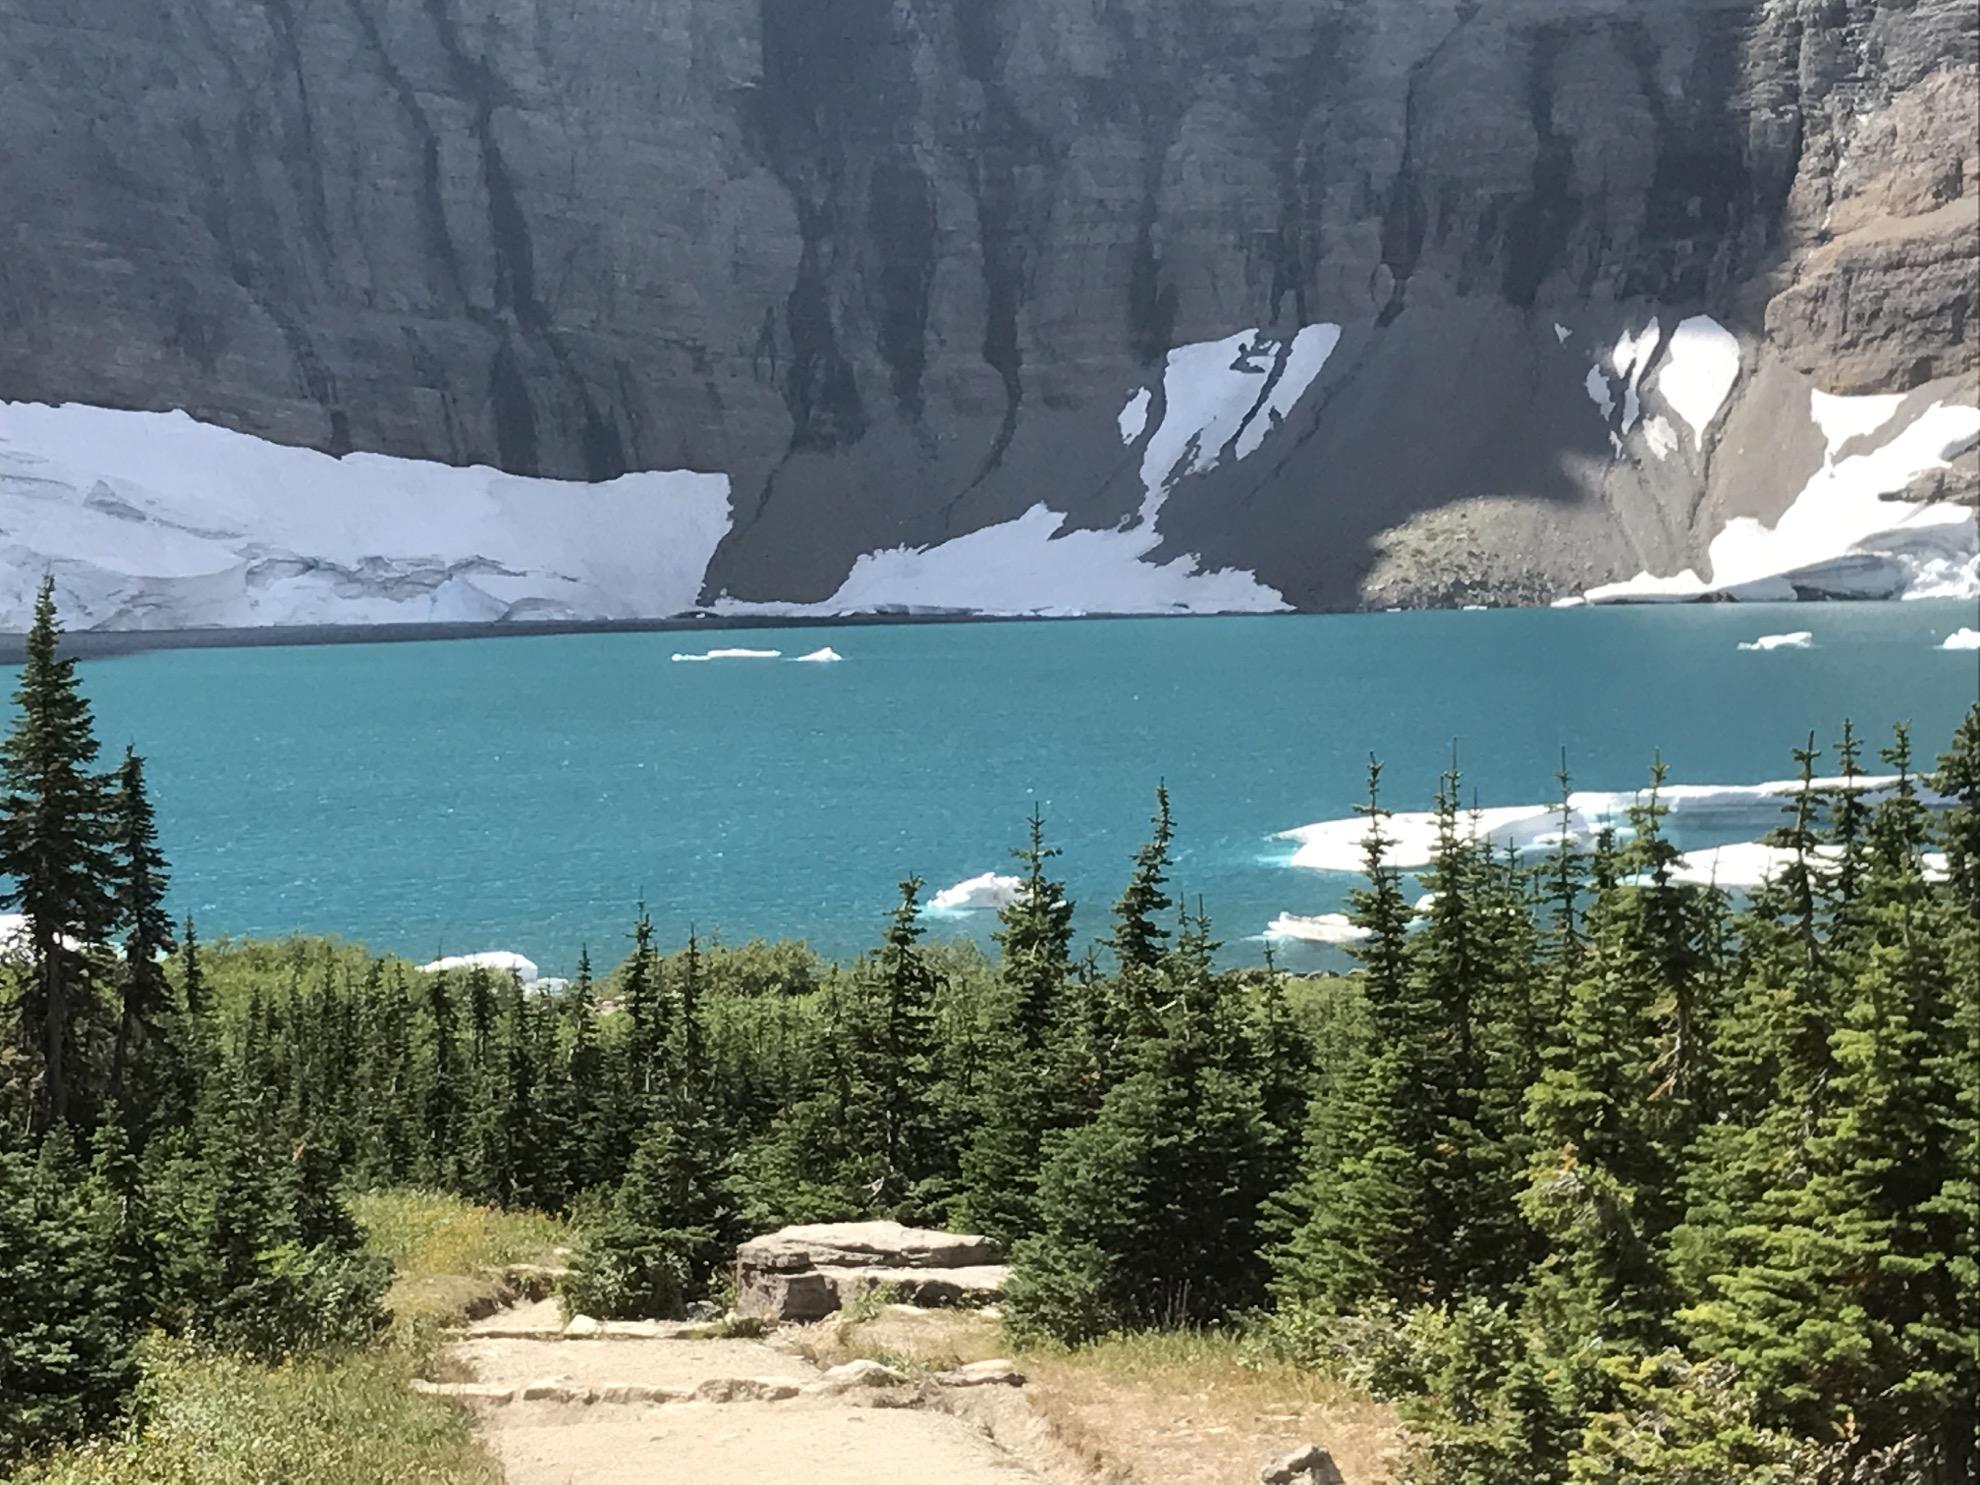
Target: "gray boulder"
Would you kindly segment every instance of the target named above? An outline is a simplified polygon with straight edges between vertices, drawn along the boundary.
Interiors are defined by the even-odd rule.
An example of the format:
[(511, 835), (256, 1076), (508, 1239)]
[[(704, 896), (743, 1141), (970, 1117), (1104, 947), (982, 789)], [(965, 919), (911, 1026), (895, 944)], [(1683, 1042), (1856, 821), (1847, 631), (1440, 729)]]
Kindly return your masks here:
[(736, 1310), (739, 1315), (800, 1322), (824, 1318), (873, 1288), (888, 1287), (904, 1302), (927, 1308), (988, 1303), (1001, 1296), (1007, 1276), (997, 1245), (983, 1237), (907, 1227), (893, 1221), (792, 1226), (742, 1244), (736, 1259)]

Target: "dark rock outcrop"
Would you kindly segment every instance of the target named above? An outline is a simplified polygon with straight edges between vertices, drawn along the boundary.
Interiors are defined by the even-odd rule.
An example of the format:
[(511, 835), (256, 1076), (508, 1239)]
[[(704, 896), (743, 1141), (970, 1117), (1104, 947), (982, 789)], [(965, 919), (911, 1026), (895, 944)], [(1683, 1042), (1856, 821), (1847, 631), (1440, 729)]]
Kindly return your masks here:
[[(1340, 347), (1255, 453), (1182, 480), (1163, 508), (1155, 553), (1250, 570), (1299, 607), (1538, 598), (1641, 570), (1691, 566), (1728, 514), (1777, 515), (1809, 459), (1805, 390), (1974, 394), (1977, 52), (1970, 0), (595, 0), (579, 7), (536, 0), (0, 0), (0, 398), (168, 409), (331, 453), (359, 449), (588, 480), (662, 467), (727, 473), (734, 515), (703, 595), (810, 602), (832, 595), (862, 552), (952, 539), (1047, 503), (1075, 528), (1112, 529), (1143, 504), (1144, 486), (1115, 418), (1175, 345), (1325, 322), (1341, 326)], [(1745, 348), (1737, 401), (1710, 434), (1652, 458), (1583, 389), (1593, 353), (1651, 316), (1713, 315)]]

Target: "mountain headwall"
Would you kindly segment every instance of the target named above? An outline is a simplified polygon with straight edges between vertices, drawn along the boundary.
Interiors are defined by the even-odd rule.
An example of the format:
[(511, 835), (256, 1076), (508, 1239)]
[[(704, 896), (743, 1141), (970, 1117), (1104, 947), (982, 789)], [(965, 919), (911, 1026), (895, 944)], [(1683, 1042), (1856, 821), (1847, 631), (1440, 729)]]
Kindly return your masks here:
[(1261, 607), (1548, 599), (1633, 575), (1707, 571), (1730, 522), (1770, 526), (1819, 483), (1939, 412), (1910, 453), (1859, 466), (1852, 490), (1937, 512), (1975, 496), (1976, 385), (1980, 63), (1970, 0), (380, 0), (0, 0), (0, 400), (185, 413), (272, 442), (591, 482), (668, 469), (726, 476), (730, 522), (703, 574), (702, 602), (989, 607)]

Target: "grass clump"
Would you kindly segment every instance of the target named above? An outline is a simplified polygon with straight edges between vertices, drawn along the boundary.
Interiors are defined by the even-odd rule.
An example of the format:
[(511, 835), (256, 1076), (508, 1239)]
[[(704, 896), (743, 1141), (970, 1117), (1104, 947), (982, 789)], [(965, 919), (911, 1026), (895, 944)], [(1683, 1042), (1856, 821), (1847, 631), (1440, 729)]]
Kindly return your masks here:
[(385, 1301), (400, 1323), (446, 1323), (495, 1298), (502, 1286), (502, 1269), (514, 1264), (557, 1264), (571, 1233), (563, 1221), (537, 1212), (497, 1211), (447, 1194), (413, 1189), (391, 1189), (351, 1197), (352, 1214), (364, 1232), (366, 1249), (392, 1260), (396, 1276)]
[(475, 1445), (466, 1413), (444, 1401), (414, 1393), (407, 1386), (425, 1360), (423, 1348), (402, 1338), (375, 1349), (269, 1367), (204, 1352), (187, 1344), (154, 1337), (142, 1347), (141, 1430), (130, 1437), (102, 1439), (49, 1457), (15, 1477), (19, 1485), (296, 1485), (370, 1485), (418, 1481), (425, 1485), (500, 1485), (500, 1469)]

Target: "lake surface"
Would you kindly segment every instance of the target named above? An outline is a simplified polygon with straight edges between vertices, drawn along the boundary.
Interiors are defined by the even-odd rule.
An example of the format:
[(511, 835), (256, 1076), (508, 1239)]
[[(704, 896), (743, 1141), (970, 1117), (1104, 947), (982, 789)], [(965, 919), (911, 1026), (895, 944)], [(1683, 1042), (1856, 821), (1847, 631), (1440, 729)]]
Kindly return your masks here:
[[(83, 665), (107, 754), (130, 738), (148, 758), (179, 912), (194, 912), (207, 935), (331, 932), (415, 956), (512, 948), (565, 973), (586, 941), (601, 964), (619, 958), (635, 900), (644, 893), (662, 936), (804, 937), (830, 955), (872, 944), (908, 872), (936, 889), (1007, 865), (1034, 804), (1043, 810), (1086, 929), (1099, 931), (1146, 827), (1157, 780), (1169, 785), (1179, 829), (1176, 886), (1203, 900), (1232, 958), (1253, 958), (1274, 915), (1337, 909), (1350, 880), (1292, 868), (1279, 830), (1350, 812), (1371, 750), (1383, 758), (1391, 808), (1424, 808), (1456, 742), (1468, 785), (1485, 805), (1550, 799), (1562, 747), (1580, 789), (1631, 789), (1659, 753), (1681, 783), (1749, 783), (1791, 775), (1789, 751), (1812, 730), (1830, 740), (1848, 715), (1881, 742), (1893, 720), (1909, 719), (1928, 764), (1980, 687), (1980, 656), (1934, 648), (1974, 613), (1965, 603), (1879, 605), (1743, 606), (978, 624), (608, 635), (151, 652)], [(843, 664), (669, 659), (713, 646), (841, 651)], [(1739, 642), (1794, 629), (1813, 631), (1812, 648), (1741, 652)], [(988, 913), (931, 920), (934, 932), (987, 934)], [(1333, 950), (1291, 945), (1287, 963), (1322, 963)]]

